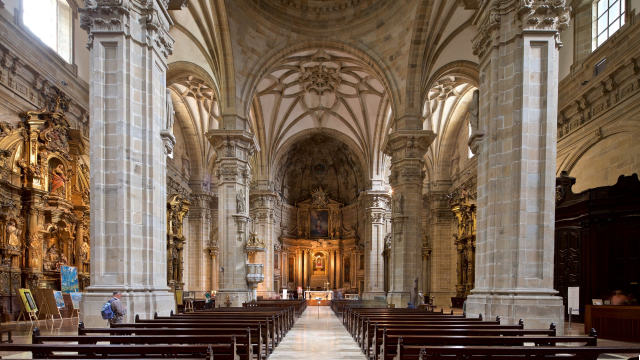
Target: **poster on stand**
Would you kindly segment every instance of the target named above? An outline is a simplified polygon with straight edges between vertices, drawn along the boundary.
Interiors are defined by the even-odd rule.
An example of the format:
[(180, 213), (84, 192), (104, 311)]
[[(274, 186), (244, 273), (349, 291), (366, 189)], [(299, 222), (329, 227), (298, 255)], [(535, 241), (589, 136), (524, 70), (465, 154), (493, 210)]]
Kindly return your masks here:
[(77, 268), (75, 267), (65, 266), (61, 266), (61, 284), (62, 292), (65, 293), (78, 292), (79, 290)]
[(54, 291), (53, 294), (55, 299), (55, 303), (57, 308), (65, 308), (65, 305), (63, 297), (61, 291)]

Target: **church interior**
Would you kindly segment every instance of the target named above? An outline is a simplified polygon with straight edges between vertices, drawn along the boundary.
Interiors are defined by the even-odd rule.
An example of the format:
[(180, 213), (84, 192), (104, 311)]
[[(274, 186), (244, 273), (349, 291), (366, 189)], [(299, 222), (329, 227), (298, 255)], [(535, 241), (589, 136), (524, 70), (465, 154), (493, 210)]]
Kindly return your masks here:
[[(184, 344), (158, 357), (254, 358), (297, 359), (314, 353), (325, 359), (424, 359), (441, 356), (526, 355), (517, 341), (492, 350), (490, 334), (550, 337), (547, 343), (532, 339), (543, 356), (562, 357), (548, 345), (567, 342), (577, 359), (627, 358), (640, 355), (640, 179), (640, 0), (0, 0), (0, 333), (13, 330), (14, 344), (0, 344), (0, 356), (54, 358), (61, 355), (51, 336), (88, 336), (97, 350), (78, 350), (78, 357), (119, 357), (99, 341), (114, 341), (97, 330), (109, 326), (100, 309), (118, 291), (127, 310), (123, 322), (139, 332), (112, 332), (110, 336), (159, 336), (140, 341), (140, 354), (155, 357), (152, 344), (170, 344), (170, 332), (144, 333), (142, 324), (159, 322), (158, 328), (183, 327)], [(458, 344), (445, 336), (457, 328), (470, 338)], [(439, 336), (440, 353), (417, 335)], [(198, 321), (221, 331), (187, 332)], [(246, 332), (233, 334), (231, 355), (226, 354), (232, 324)], [(473, 326), (496, 327), (485, 334)]]

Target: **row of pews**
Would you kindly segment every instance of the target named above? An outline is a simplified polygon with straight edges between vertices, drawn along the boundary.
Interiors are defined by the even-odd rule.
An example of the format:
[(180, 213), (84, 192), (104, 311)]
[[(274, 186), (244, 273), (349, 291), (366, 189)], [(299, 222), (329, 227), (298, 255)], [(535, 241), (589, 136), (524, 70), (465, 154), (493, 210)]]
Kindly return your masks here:
[(170, 316), (159, 316), (155, 313), (153, 319), (141, 319), (137, 314), (134, 323), (111, 324), (103, 328), (85, 328), (83, 322), (79, 323), (77, 335), (42, 335), (37, 327), (33, 331), (31, 344), (16, 344), (0, 345), (0, 351), (13, 352), (31, 352), (34, 359), (138, 359), (142, 357), (147, 360), (172, 358), (181, 359), (250, 360), (266, 360), (294, 325), (296, 318), (296, 308), (289, 302), (287, 307), (279, 303), (272, 303), (273, 306), (251, 306), (239, 308), (220, 308), (182, 314), (175, 314), (171, 312)]
[(376, 308), (363, 308), (354, 302), (353, 306), (346, 304), (342, 306), (342, 320), (344, 325), (369, 360), (422, 360), (446, 357), (466, 359), (484, 357), (511, 359), (535, 357), (595, 360), (599, 355), (611, 353), (622, 354), (640, 354), (640, 347), (627, 346), (623, 347), (597, 347), (596, 331), (592, 329), (588, 336), (558, 336), (553, 322), (548, 329), (526, 329), (522, 320), (516, 325), (502, 325), (499, 316), (495, 320), (485, 321), (481, 315), (477, 318), (467, 318), (461, 315), (412, 309)]

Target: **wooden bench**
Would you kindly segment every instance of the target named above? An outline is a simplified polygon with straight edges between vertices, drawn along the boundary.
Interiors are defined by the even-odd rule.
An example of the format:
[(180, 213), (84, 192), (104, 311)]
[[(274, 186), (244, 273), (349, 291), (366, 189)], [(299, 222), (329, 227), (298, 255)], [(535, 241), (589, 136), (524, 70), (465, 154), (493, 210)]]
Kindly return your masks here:
[(15, 352), (31, 352), (34, 359), (88, 359), (103, 358), (116, 359), (137, 357), (138, 358), (143, 357), (147, 360), (147, 357), (168, 358), (166, 357), (181, 359), (186, 358), (203, 359), (228, 360), (235, 360), (239, 359), (234, 343), (230, 344), (206, 345), (175, 345), (171, 346), (161, 345), (95, 345), (73, 344), (9, 344), (0, 346), (0, 351)]
[(600, 354), (627, 354), (631, 353), (640, 354), (640, 347), (623, 346), (619, 347), (594, 347), (590, 346), (574, 347), (557, 346), (545, 347), (535, 347), (531, 346), (523, 347), (503, 347), (465, 346), (461, 347), (457, 346), (432, 346), (420, 348), (419, 360), (446, 359), (484, 359), (488, 358), (495, 359), (523, 359), (542, 358), (547, 359), (570, 360), (578, 359), (583, 360), (596, 360)]
[[(418, 360), (422, 348), (426, 346), (525, 346), (525, 343), (530, 343), (537, 347), (540, 346), (555, 346), (559, 343), (584, 343), (584, 346), (597, 346), (597, 338), (593, 330), (589, 336), (566, 336), (556, 337), (524, 336), (404, 336), (398, 337), (398, 343), (386, 345), (392, 348), (385, 350), (387, 360)], [(390, 342), (394, 339), (390, 337)]]
[(162, 335), (181, 334), (185, 335), (224, 334), (229, 334), (242, 333), (248, 329), (253, 334), (251, 338), (254, 346), (254, 352), (264, 359), (267, 355), (274, 350), (273, 339), (269, 337), (267, 328), (259, 323), (244, 324), (230, 323), (217, 323), (213, 324), (209, 323), (199, 324), (188, 323), (176, 324), (150, 323), (130, 323), (128, 324), (114, 324), (109, 328), (83, 328), (78, 330), (79, 335), (99, 334), (126, 335)]
[[(1, 324), (0, 327), (0, 344), (3, 343), (13, 343), (12, 336), (12, 331), (15, 330), (15, 325), (7, 324)], [(4, 336), (5, 332), (7, 335), (7, 340), (4, 340)]]
[(175, 332), (169, 335), (55, 335), (41, 335), (39, 328), (35, 328), (32, 333), (32, 344), (46, 344), (54, 342), (61, 342), (65, 343), (76, 342), (81, 345), (95, 345), (99, 342), (107, 342), (113, 345), (158, 345), (162, 344), (167, 345), (204, 345), (235, 344), (236, 351), (240, 359), (249, 360), (253, 360), (253, 349), (251, 341), (251, 332), (248, 328), (240, 335), (225, 333), (227, 334), (211, 334), (211, 333), (195, 335), (192, 334), (186, 335)]
[(411, 328), (401, 329), (378, 329), (374, 336), (371, 351), (375, 360), (386, 359), (385, 351), (389, 350), (388, 344), (397, 344), (397, 337), (412, 336), (549, 336), (556, 337), (556, 329), (553, 323), (548, 330), (536, 329), (457, 329), (453, 328), (435, 329), (415, 329)]

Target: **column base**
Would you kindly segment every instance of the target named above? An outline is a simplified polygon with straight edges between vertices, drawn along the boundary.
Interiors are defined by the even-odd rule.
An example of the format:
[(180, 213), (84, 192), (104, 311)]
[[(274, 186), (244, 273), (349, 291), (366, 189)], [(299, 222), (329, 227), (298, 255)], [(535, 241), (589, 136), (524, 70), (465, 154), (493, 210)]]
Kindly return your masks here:
[(275, 291), (271, 291), (265, 290), (264, 291), (258, 290), (257, 293), (258, 296), (262, 296), (264, 300), (265, 299), (271, 299), (275, 298), (276, 295), (278, 295)]
[(386, 299), (386, 295), (384, 292), (380, 291), (371, 291), (367, 292), (362, 293), (362, 299), (365, 300), (379, 300)]
[(496, 315), (501, 317), (501, 324), (517, 324), (519, 319), (523, 319), (525, 329), (549, 329), (551, 323), (555, 324), (558, 336), (563, 335), (564, 329), (564, 314), (565, 308), (561, 297), (550, 295), (550, 291), (542, 291), (538, 293), (532, 293), (530, 289), (528, 294), (518, 295), (514, 295), (523, 292), (515, 291), (511, 294), (503, 294), (499, 295), (480, 292), (473, 290), (474, 294), (467, 297), (466, 316), (469, 318), (475, 318), (482, 314), (484, 319), (495, 319)]
[[(167, 291), (140, 292), (134, 291), (127, 292), (123, 291), (121, 299), (122, 304), (127, 307), (127, 313), (124, 318), (124, 323), (133, 323), (136, 313), (142, 319), (151, 319), (156, 311), (161, 316), (169, 316), (171, 310), (176, 311), (174, 294)], [(108, 321), (101, 318), (101, 310), (104, 304), (113, 297), (112, 291), (106, 291), (102, 292), (91, 292), (83, 294), (80, 304), (80, 321), (84, 322), (85, 327), (108, 327)]]
[(430, 291), (429, 296), (435, 296), (433, 299), (433, 305), (440, 307), (451, 307), (452, 303), (451, 301), (451, 297), (455, 297), (456, 293), (454, 292), (431, 292)]
[(219, 290), (216, 294), (216, 298), (215, 307), (227, 307), (227, 296), (230, 303), (229, 307), (242, 307), (243, 303), (251, 302), (252, 298), (252, 290)]
[(394, 304), (396, 308), (406, 308), (408, 303), (411, 302), (411, 293), (409, 292), (394, 292), (390, 291), (387, 295), (387, 304)]

